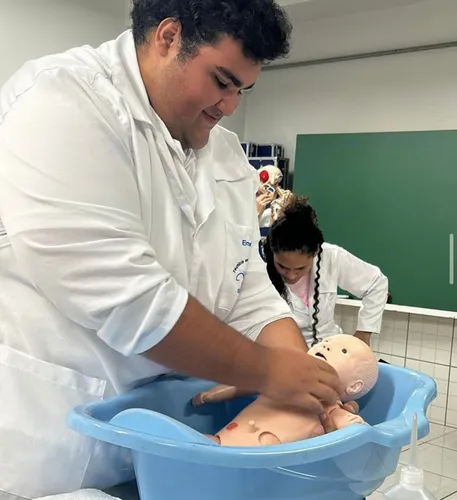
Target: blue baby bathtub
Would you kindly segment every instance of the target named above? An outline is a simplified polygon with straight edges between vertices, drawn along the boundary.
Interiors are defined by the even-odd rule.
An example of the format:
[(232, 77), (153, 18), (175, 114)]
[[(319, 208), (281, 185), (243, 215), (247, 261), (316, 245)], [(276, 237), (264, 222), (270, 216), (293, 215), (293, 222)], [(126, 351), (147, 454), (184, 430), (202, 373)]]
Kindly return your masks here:
[(188, 378), (164, 378), (115, 398), (78, 407), (69, 416), (70, 427), (88, 436), (130, 449), (132, 453), (139, 493), (141, 500), (359, 500), (367, 496), (380, 486), (386, 477), (395, 472), (402, 446), (409, 444), (413, 413), (417, 413), (420, 439), (429, 433), (429, 424), (425, 415), (428, 405), (436, 396), (436, 385), (433, 379), (421, 373), (381, 363), (379, 378), (374, 389), (360, 401), (361, 415), (371, 426), (354, 425), (327, 435), (303, 441), (266, 447), (246, 448), (221, 447), (205, 437), (204, 433), (214, 433), (228, 423), (253, 398), (245, 398), (229, 402), (210, 404), (194, 409), (189, 402), (195, 394), (212, 386), (210, 382)]

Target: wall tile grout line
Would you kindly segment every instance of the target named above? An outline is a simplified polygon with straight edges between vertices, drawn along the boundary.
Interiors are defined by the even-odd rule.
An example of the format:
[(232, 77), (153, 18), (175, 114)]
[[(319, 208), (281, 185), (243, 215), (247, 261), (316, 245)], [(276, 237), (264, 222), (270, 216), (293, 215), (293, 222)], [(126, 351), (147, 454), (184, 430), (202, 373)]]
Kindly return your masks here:
[(452, 356), (454, 345), (456, 332), (455, 330), (456, 326), (456, 322), (454, 318), (453, 325), (453, 329), (451, 341), (450, 360), (450, 364), (448, 382), (447, 398), (446, 403), (445, 425), (446, 426), (448, 425), (449, 407), (450, 396), (451, 386), (452, 362)]
[(410, 325), (411, 315), (412, 314), (408, 313), (407, 320), (407, 331), (405, 349), (405, 367), (406, 365), (407, 354), (408, 348), (409, 337)]
[[(436, 365), (447, 368), (453, 368), (449, 366), (449, 365), (432, 361), (421, 359), (414, 357), (396, 355), (392, 355), (398, 358), (402, 358), (420, 362), (425, 363)], [(379, 350), (379, 349), (375, 352), (378, 352), (379, 354), (390, 355), (392, 354), (390, 354)]]
[(441, 500), (445, 500), (450, 498), (457, 493), (457, 490), (453, 492), (446, 496), (441, 498)]

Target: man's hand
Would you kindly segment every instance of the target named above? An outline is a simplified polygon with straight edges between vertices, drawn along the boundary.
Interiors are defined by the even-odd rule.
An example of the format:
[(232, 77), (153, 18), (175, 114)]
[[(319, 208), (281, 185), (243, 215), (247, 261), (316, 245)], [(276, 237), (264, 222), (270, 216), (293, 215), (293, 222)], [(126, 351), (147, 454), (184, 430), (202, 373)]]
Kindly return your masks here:
[(168, 335), (160, 342), (144, 354), (153, 361), (180, 373), (226, 385), (234, 386), (247, 393), (264, 394), (274, 400), (313, 411), (320, 414), (323, 410), (321, 401), (332, 404), (336, 402), (339, 380), (334, 370), (328, 364), (305, 353), (303, 347), (291, 347), (267, 346), (247, 339), (210, 313), (193, 297), (189, 296), (187, 305), (178, 321)]
[(309, 355), (299, 348), (268, 348), (267, 375), (260, 392), (271, 399), (307, 410), (319, 415), (324, 413), (324, 404), (335, 404), (338, 398), (339, 384), (339, 379), (334, 369), (327, 363)]
[(370, 342), (371, 334), (370, 332), (356, 331), (354, 335), (354, 336), (358, 338), (364, 342), (369, 346), (370, 346)]

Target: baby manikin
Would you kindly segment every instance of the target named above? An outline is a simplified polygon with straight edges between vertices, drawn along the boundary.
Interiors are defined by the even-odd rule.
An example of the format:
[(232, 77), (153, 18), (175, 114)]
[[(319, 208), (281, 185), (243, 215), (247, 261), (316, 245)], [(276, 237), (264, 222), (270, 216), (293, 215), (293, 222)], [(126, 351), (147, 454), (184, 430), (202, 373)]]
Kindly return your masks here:
[[(323, 433), (319, 416), (309, 412), (277, 403), (261, 395), (236, 416), (229, 424), (210, 438), (225, 446), (255, 446), (274, 445), (307, 439)], [(336, 371), (340, 379), (340, 404), (326, 406), (326, 413), (331, 415), (338, 430), (352, 424), (366, 424), (362, 418), (349, 412), (342, 407), (342, 403), (357, 399), (368, 393), (376, 383), (378, 376), (378, 362), (370, 347), (357, 338), (350, 335), (340, 334), (326, 339), (309, 350), (308, 355), (318, 357), (329, 363)], [(236, 396), (237, 392), (235, 388), (226, 386), (216, 386), (208, 391), (197, 395), (192, 402), (195, 407), (208, 402), (226, 401)]]

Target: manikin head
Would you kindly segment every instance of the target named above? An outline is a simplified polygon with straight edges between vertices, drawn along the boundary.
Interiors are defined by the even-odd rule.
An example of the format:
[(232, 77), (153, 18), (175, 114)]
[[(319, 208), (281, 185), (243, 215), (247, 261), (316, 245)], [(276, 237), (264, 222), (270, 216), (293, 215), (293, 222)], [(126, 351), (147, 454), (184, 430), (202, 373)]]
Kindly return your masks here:
[(344, 402), (357, 399), (368, 393), (374, 386), (377, 380), (379, 371), (377, 359), (370, 347), (361, 340), (351, 335), (340, 334), (328, 338), (313, 347), (309, 350), (309, 354), (320, 359), (327, 361), (336, 371), (340, 379), (341, 385), (340, 399)]
[(272, 0), (133, 0), (132, 27), (140, 71), (151, 105), (167, 127), (173, 138), (179, 141), (184, 148), (202, 149), (207, 143), (212, 129), (222, 117), (232, 115), (240, 103), (241, 95), (253, 87), (263, 64), (288, 55), (291, 26), (283, 10)]

